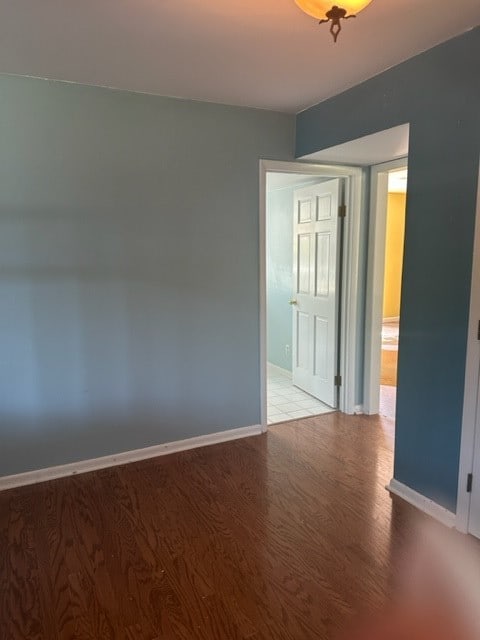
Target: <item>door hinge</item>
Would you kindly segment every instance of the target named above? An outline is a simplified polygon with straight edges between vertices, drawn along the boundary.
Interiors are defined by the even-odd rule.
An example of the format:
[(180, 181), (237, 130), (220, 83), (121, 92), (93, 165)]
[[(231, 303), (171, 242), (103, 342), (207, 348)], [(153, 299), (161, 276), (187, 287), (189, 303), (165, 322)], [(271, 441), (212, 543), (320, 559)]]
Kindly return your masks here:
[(480, 321), (479, 319), (478, 325), (477, 336), (477, 340), (479, 340), (480, 342)]
[(467, 476), (467, 481), (466, 490), (469, 494), (472, 491), (473, 475), (474, 474), (470, 473)]
[(346, 216), (346, 206), (345, 204), (341, 204), (338, 208), (338, 217), (343, 218), (347, 217)]
[(338, 387), (342, 385), (342, 379), (341, 375), (336, 375), (334, 378), (334, 385)]

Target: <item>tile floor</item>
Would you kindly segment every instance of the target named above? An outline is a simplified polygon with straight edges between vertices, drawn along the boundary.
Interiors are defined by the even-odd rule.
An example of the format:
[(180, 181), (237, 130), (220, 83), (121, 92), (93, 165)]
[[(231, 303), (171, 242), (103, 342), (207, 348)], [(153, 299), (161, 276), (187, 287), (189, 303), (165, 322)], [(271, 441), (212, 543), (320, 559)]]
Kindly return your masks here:
[(267, 420), (268, 424), (273, 424), (290, 420), (331, 412), (332, 408), (294, 386), (292, 383), (291, 375), (269, 364), (267, 368)]

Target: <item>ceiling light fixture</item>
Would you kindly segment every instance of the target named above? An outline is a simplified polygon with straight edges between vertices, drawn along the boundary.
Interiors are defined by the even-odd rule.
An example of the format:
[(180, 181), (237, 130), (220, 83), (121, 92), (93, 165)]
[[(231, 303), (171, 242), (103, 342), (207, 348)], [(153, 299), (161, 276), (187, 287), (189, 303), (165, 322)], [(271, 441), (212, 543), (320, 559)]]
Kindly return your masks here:
[(341, 28), (341, 20), (352, 18), (356, 17), (357, 13), (369, 5), (372, 0), (342, 0), (342, 6), (332, 5), (331, 0), (295, 0), (296, 3), (304, 12), (313, 17), (319, 19), (319, 24), (331, 22), (330, 31), (335, 43)]

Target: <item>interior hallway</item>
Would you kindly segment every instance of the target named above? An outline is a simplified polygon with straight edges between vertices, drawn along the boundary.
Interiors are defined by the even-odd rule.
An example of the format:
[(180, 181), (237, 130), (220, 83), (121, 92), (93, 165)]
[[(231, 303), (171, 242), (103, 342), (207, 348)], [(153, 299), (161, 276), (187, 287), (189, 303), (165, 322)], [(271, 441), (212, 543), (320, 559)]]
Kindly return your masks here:
[(399, 323), (398, 321), (383, 322), (382, 329), (381, 362), (380, 385), (380, 414), (393, 420), (395, 419), (398, 357)]
[(0, 493), (0, 637), (10, 640), (91, 638), (148, 640), (174, 638), (208, 640), (220, 639), (291, 640), (330, 639), (340, 626), (365, 607), (381, 605), (388, 593), (394, 558), (407, 531), (406, 515), (412, 509), (402, 502), (393, 502), (384, 487), (392, 475), (392, 421), (380, 418), (333, 413), (273, 427), (267, 434)]

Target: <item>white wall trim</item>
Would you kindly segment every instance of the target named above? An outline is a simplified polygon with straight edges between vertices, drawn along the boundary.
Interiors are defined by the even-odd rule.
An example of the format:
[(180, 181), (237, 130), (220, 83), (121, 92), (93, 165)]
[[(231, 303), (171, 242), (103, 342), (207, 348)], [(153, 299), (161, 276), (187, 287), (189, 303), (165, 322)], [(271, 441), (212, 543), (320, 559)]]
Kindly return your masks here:
[(286, 369), (274, 364), (270, 362), (268, 362), (268, 368), (269, 368), (287, 377), (292, 378), (292, 371), (290, 371)]
[(365, 414), (377, 414), (379, 410), (381, 356), (381, 333), (383, 317), (383, 294), (385, 259), (386, 218), (388, 194), (388, 172), (406, 167), (408, 162), (407, 157), (371, 167), (370, 196), (370, 208), (368, 245), (365, 321), (364, 403)]
[(311, 186), (312, 184), (316, 184), (318, 180), (315, 176), (311, 176), (311, 178), (303, 181), (291, 184), (287, 184), (282, 186), (270, 187), (267, 190), (268, 193), (271, 193), (279, 191), (292, 189), (302, 188), (307, 186)]
[(356, 393), (357, 387), (357, 364), (361, 354), (360, 342), (358, 334), (358, 329), (363, 318), (364, 305), (359, 293), (359, 286), (362, 275), (362, 269), (360, 247), (361, 243), (362, 211), (365, 202), (366, 174), (365, 169), (356, 169), (350, 168), (350, 174), (346, 181), (345, 199), (347, 207), (344, 232), (343, 263), (342, 267), (343, 271), (341, 325), (340, 360), (341, 364), (340, 371), (342, 378), (342, 385), (340, 389), (340, 410), (348, 414), (354, 414), (357, 401)]
[(266, 281), (267, 277), (266, 262), (266, 200), (267, 196), (266, 179), (266, 169), (264, 166), (264, 161), (260, 160), (259, 167), (259, 285), (260, 343), (259, 355), (260, 377), (260, 411), (261, 429), (264, 434), (267, 430), (268, 426), (267, 407), (267, 290)]
[(260, 284), (259, 282), (260, 334), (261, 414), (262, 430), (267, 431), (267, 395), (266, 376), (267, 354), (266, 301), (266, 176), (267, 172), (305, 174), (333, 178), (344, 178), (346, 182), (346, 195), (347, 215), (345, 219), (343, 265), (344, 282), (342, 289), (342, 315), (340, 343), (341, 353), (341, 374), (343, 382), (340, 392), (339, 410), (352, 415), (355, 412), (356, 364), (359, 357), (357, 329), (359, 325), (359, 315), (363, 310), (358, 292), (358, 282), (361, 271), (360, 244), (363, 196), (365, 177), (365, 170), (359, 167), (319, 164), (302, 161), (289, 162), (269, 160), (260, 160), (259, 167), (259, 263)]
[(477, 334), (480, 317), (480, 168), (479, 173), (474, 240), (469, 321), (466, 360), (464, 397), (458, 483), (457, 498), (457, 515), (456, 528), (463, 533), (467, 533), (469, 529), (469, 517), (471, 498), (471, 493), (466, 492), (466, 483), (467, 475), (473, 472), (475, 443), (478, 420), (479, 367), (480, 357), (480, 344)]
[(22, 486), (34, 484), (49, 480), (88, 472), (114, 466), (126, 464), (190, 449), (207, 446), (220, 443), (257, 435), (262, 432), (261, 425), (252, 425), (194, 437), (144, 448), (76, 462), (8, 476), (0, 477), (0, 491)]
[(446, 526), (451, 528), (455, 528), (455, 514), (432, 500), (421, 494), (404, 484), (392, 478), (386, 489), (391, 493), (399, 497)]

